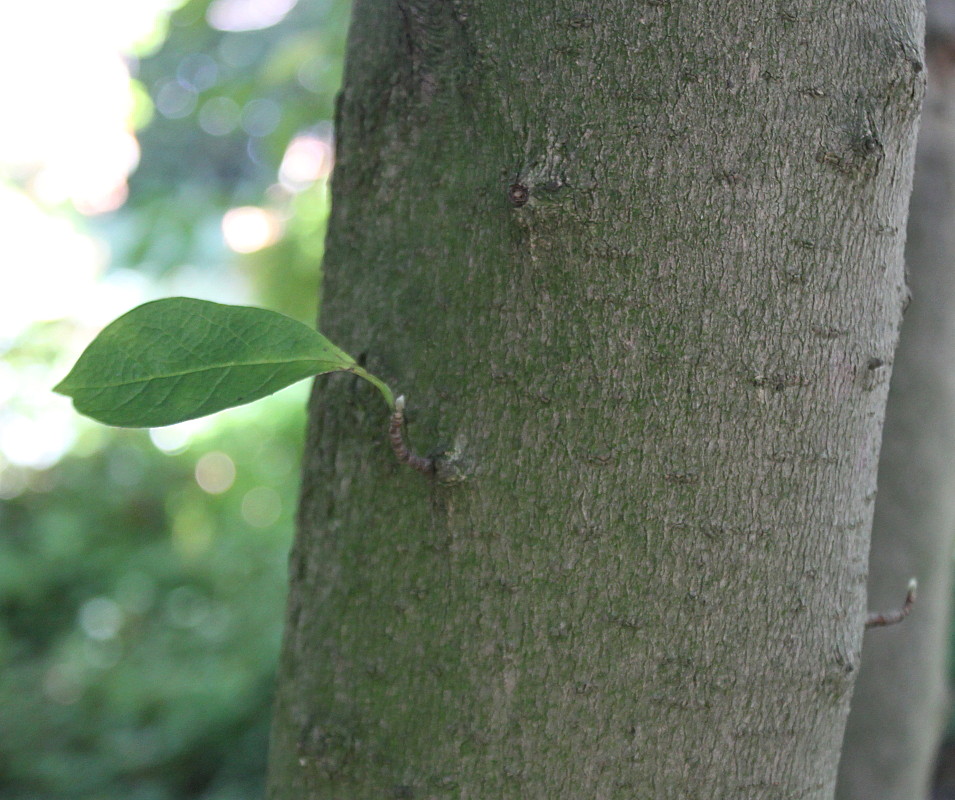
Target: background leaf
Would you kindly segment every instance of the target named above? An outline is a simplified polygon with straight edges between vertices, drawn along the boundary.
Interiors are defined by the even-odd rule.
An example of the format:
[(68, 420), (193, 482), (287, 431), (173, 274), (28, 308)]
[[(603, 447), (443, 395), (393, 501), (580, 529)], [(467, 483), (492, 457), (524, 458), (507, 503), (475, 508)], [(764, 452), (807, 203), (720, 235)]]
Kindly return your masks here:
[(76, 410), (106, 424), (123, 427), (154, 427), (172, 424), (259, 399), (307, 377), (335, 371), (350, 371), (368, 378), (351, 357), (308, 326), (276, 312), (253, 307), (224, 305), (190, 298), (170, 298), (143, 304), (108, 325), (81, 355), (71, 372), (54, 390), (73, 399)]

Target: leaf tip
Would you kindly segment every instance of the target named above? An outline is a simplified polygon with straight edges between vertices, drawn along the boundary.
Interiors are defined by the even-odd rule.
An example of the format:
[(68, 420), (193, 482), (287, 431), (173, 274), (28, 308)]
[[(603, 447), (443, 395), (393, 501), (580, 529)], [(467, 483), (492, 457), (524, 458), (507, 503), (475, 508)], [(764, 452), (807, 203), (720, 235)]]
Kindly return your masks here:
[(53, 392), (64, 396), (71, 397), (69, 386), (68, 387), (70, 375), (68, 375), (55, 385), (52, 389)]

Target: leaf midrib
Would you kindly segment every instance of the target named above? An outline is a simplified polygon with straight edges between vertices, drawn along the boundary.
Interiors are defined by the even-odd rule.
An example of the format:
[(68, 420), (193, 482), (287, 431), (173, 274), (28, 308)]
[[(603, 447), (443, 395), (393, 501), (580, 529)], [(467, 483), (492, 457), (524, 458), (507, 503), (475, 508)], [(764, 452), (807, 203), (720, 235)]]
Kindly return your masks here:
[[(78, 390), (118, 388), (153, 381), (198, 374), (219, 369), (276, 365), (290, 365), (298, 363), (322, 363), (322, 359), (316, 358), (298, 358), (296, 359), (268, 360), (224, 363), (204, 366), (202, 367), (123, 381), (117, 383), (77, 386), (69, 384), (61, 387), (65, 390), (72, 391)], [(338, 371), (351, 371), (353, 364), (333, 368)], [(334, 364), (330, 360), (323, 363)]]

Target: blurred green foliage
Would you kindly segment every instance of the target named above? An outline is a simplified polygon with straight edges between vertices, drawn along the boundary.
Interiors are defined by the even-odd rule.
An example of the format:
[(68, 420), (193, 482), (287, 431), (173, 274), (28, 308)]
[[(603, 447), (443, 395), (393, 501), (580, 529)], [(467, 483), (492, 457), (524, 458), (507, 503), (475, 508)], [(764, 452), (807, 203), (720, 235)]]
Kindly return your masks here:
[[(168, 800), (190, 798), (241, 800), (262, 797), (272, 688), (283, 619), (287, 552), (293, 529), (306, 385), (224, 415), (175, 455), (161, 451), (146, 432), (87, 428), (70, 455), (46, 471), (6, 470), (0, 505), (0, 796), (7, 800)], [(165, 42), (133, 71), (155, 106), (137, 103), (142, 157), (125, 206), (94, 224), (111, 245), (113, 267), (138, 270), (185, 292), (193, 282), (209, 286), (249, 283), (253, 301), (313, 323), (328, 202), (325, 178), (290, 190), (277, 182), (278, 169), (291, 139), (305, 132), (329, 139), (349, 4), (343, 0), (303, 0), (279, 23), (266, 29), (232, 32), (213, 29), (206, 21), (209, 0), (194, 0), (172, 14)], [(281, 236), (269, 247), (239, 258), (224, 248), (219, 227), (224, 211), (245, 204), (268, 208), (285, 222)], [(34, 341), (56, 342), (55, 324)]]
[[(211, 0), (192, 0), (171, 16), (168, 39), (159, 51), (138, 65), (138, 78), (158, 108), (139, 135), (142, 152), (139, 166), (130, 181), (130, 198), (122, 210), (99, 223), (112, 244), (114, 264), (162, 275), (189, 267), (214, 276), (238, 268), (251, 280), (261, 303), (313, 323), (317, 305), (318, 274), (328, 202), (325, 181), (320, 180), (300, 191), (288, 191), (277, 182), (277, 173), (288, 144), (297, 135), (308, 132), (330, 141), (335, 97), (341, 78), (345, 33), (350, 3), (345, 0), (301, 0), (280, 24), (257, 31), (218, 31), (205, 23)], [(255, 253), (245, 264), (224, 261), (218, 222), (227, 209), (248, 204), (269, 206), (286, 220), (286, 234), (268, 250)]]
[[(269, 702), (282, 616), (285, 560), (295, 500), (297, 454), (292, 443), (301, 438), (301, 414), (283, 397), (268, 417), (221, 425), (177, 456), (162, 455), (143, 432), (112, 432), (105, 447), (86, 456), (73, 455), (45, 474), (33, 476), (32, 488), (4, 506), (0, 558), (3, 670), (0, 680), (0, 796), (7, 798), (240, 798), (259, 796), (266, 749)], [(228, 481), (230, 460), (236, 476), (228, 490), (210, 495), (195, 480), (199, 464), (227, 465), (216, 489)]]

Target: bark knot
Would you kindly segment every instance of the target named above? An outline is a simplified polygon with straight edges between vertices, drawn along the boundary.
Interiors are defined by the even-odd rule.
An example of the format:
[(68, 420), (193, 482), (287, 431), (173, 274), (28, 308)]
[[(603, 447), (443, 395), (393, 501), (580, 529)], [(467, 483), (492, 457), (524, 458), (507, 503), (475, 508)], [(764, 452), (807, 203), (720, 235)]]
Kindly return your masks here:
[(523, 183), (513, 183), (508, 187), (507, 194), (508, 200), (513, 207), (522, 207), (528, 202), (530, 195), (529, 190)]

